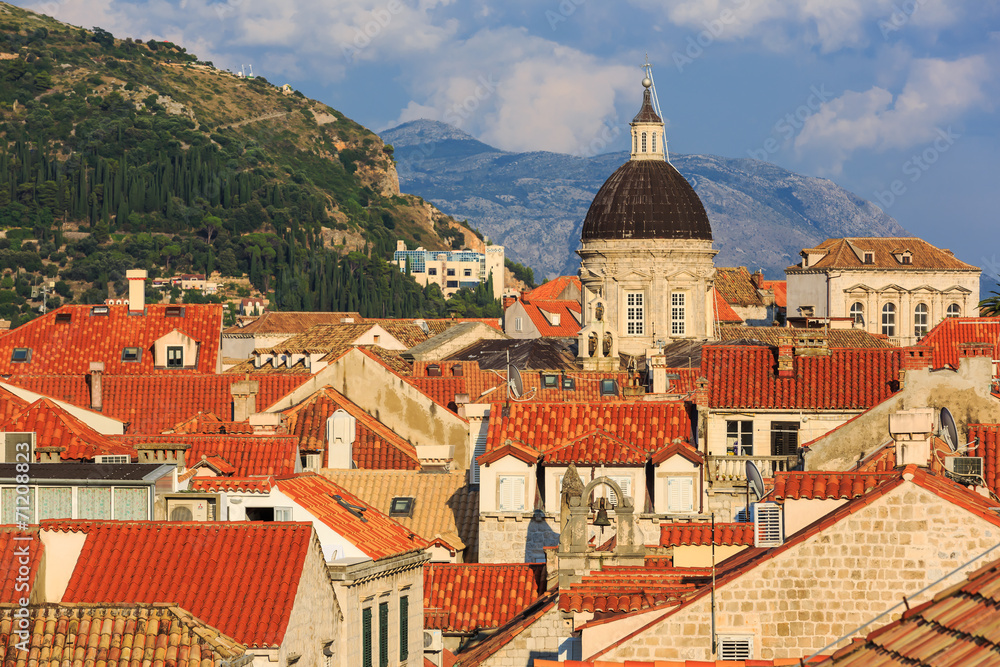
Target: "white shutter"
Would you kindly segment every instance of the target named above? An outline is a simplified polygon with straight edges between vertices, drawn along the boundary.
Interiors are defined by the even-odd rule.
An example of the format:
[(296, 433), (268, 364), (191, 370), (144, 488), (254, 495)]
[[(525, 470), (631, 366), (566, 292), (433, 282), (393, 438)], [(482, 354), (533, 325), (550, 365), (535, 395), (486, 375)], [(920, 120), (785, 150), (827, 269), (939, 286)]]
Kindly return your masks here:
[(767, 503), (756, 503), (753, 510), (754, 518), (755, 547), (764, 547), (781, 546), (783, 539), (783, 524), (782, 509), (775, 503), (769, 502)]
[[(631, 484), (632, 479), (631, 476), (609, 476), (609, 478), (618, 484), (621, 489), (623, 494), (633, 499), (633, 505), (634, 503), (634, 498), (632, 493)], [(617, 507), (619, 501), (614, 490), (609, 488), (609, 501), (612, 507)]]
[(520, 476), (506, 475), (499, 478), (500, 511), (524, 511), (525, 507), (524, 498), (525, 494), (524, 483), (524, 478)]
[(744, 661), (753, 659), (753, 637), (746, 635), (720, 635), (718, 638), (718, 655), (721, 660), (728, 661)]
[(671, 513), (688, 513), (693, 511), (693, 493), (694, 479), (690, 477), (671, 477), (667, 479), (667, 500), (668, 504), (667, 511)]
[(525, 481), (523, 477), (514, 477), (512, 506), (515, 511), (525, 511)]
[(480, 466), (477, 459), (486, 452), (487, 434), (484, 429), (477, 438), (474, 445), (473, 460), (470, 467), (471, 481), (472, 484), (480, 484)]

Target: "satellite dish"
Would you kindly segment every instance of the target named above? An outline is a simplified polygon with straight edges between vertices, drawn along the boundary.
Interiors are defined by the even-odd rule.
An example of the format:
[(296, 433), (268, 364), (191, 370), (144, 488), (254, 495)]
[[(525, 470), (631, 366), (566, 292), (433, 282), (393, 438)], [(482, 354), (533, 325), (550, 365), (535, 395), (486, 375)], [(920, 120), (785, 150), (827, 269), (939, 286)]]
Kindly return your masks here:
[(519, 399), (523, 393), (523, 384), (520, 372), (515, 366), (509, 365), (507, 369), (508, 383), (508, 390), (509, 396), (515, 399)]
[(764, 495), (764, 486), (763, 479), (757, 467), (751, 460), (746, 460), (746, 475), (748, 482), (748, 486), (752, 489), (758, 500), (762, 499)]
[(950, 448), (952, 452), (957, 451), (958, 436), (957, 425), (950, 411), (946, 407), (941, 409), (940, 416), (940, 436)]

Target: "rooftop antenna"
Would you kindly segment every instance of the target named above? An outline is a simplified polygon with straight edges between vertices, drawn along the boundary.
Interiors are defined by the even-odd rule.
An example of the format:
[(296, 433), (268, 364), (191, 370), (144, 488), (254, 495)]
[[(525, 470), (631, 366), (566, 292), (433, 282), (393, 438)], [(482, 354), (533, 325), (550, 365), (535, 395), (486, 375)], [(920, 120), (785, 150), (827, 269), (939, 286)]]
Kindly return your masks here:
[(652, 66), (648, 59), (648, 53), (646, 53), (645, 62), (642, 66), (645, 73), (645, 78), (643, 81), (643, 85), (651, 90), (652, 102), (657, 115), (662, 119), (663, 117), (658, 100), (652, 73)]

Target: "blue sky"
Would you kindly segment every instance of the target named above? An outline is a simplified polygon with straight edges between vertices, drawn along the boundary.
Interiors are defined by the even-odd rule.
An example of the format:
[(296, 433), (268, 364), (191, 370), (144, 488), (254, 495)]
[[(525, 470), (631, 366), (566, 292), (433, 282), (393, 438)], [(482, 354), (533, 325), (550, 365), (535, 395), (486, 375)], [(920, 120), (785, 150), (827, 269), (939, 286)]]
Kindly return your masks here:
[(1000, 214), (995, 202), (1000, 172), (1000, 125), (995, 112), (1000, 93), (1000, 0), (535, 0), (475, 1), (421, 0), (54, 0), (34, 2), (17, 3), (83, 27), (100, 26), (117, 35), (174, 40), (219, 67), (235, 70), (246, 63), (275, 84), (287, 83), (377, 131), (421, 116), (448, 121), (488, 143), (508, 150), (549, 150), (581, 154), (625, 149), (627, 133), (607, 130), (625, 125), (639, 107), (643, 58), (649, 53), (672, 152), (758, 157), (805, 174), (826, 177), (883, 207), (910, 231), (995, 274), (1000, 274)]

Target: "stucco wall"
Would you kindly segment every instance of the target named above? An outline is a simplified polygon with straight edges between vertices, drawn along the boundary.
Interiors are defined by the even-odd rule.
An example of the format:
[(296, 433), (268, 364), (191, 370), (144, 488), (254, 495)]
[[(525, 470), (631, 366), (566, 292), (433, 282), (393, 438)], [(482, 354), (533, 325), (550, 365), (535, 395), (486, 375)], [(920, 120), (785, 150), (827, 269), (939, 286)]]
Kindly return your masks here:
[[(516, 301), (509, 306), (505, 311), (504, 316), (504, 331), (510, 338), (517, 339), (534, 339), (540, 337), (540, 333), (533, 321), (528, 315), (523, 305), (520, 301)], [(520, 317), (521, 328), (518, 330), (515, 320)]]
[(304, 564), (293, 607), (279, 654), (279, 664), (287, 664), (287, 657), (294, 654), (302, 655), (296, 665), (321, 667), (324, 663), (323, 647), (325, 643), (337, 641), (343, 617), (317, 541), (313, 539)]
[[(337, 653), (342, 657), (338, 663), (339, 667), (356, 667), (362, 664), (363, 647), (362, 610), (367, 607), (372, 608), (372, 658), (375, 665), (379, 665), (379, 604), (387, 601), (389, 605), (389, 664), (410, 667), (423, 667), (423, 567), (418, 565), (405, 570), (379, 576), (357, 584), (341, 582), (336, 583), (337, 596), (343, 608), (344, 621), (340, 637), (344, 650)], [(408, 660), (399, 663), (399, 598), (403, 595), (408, 596)]]
[(820, 437), (859, 414), (862, 410), (848, 411), (753, 411), (749, 410), (740, 412), (735, 411), (713, 410), (707, 419), (708, 431), (705, 435), (709, 454), (715, 456), (725, 456), (730, 443), (727, 436), (727, 421), (753, 421), (753, 456), (771, 456), (772, 422), (799, 422), (798, 441), (800, 445)]

